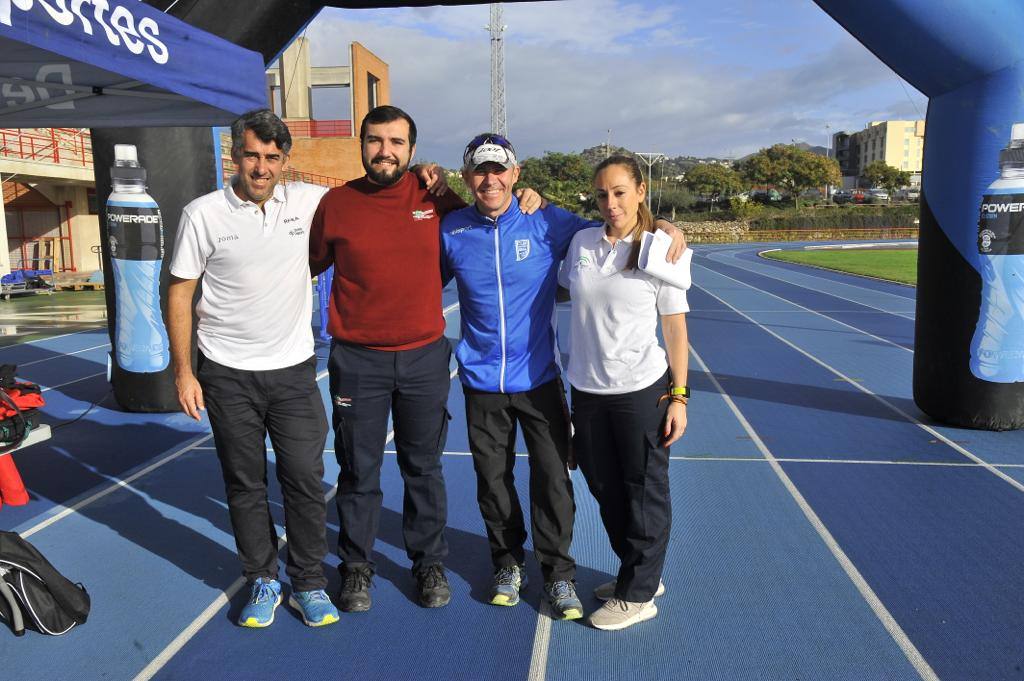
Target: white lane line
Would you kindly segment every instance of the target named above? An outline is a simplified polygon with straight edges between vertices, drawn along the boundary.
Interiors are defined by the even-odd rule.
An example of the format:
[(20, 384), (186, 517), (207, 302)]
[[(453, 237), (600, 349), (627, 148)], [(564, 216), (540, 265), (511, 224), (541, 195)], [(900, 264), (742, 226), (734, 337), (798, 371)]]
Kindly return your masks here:
[[(776, 461), (783, 463), (801, 463), (863, 465), (887, 465), (964, 468), (984, 468), (980, 465), (972, 462), (937, 462), (894, 460), (867, 460), (845, 459), (807, 458), (796, 458), (776, 457)], [(670, 456), (669, 460), (688, 461), (751, 462), (760, 463), (765, 459), (750, 457), (708, 456), (684, 456)], [(1024, 468), (1024, 464), (992, 464), (1000, 468), (1019, 469)]]
[[(913, 353), (913, 349), (898, 344), (888, 339), (883, 338), (841, 321), (816, 310), (806, 307), (795, 302), (734, 278), (716, 271), (712, 268), (698, 264), (698, 267), (703, 268), (716, 275), (730, 280), (763, 294), (777, 299), (802, 310), (806, 311), (852, 330), (856, 332), (905, 351)], [(708, 289), (702, 286), (698, 286), (724, 303), (725, 301), (711, 293)]]
[[(452, 451), (447, 450), (443, 452), (443, 456), (466, 457), (472, 457), (472, 452)], [(528, 454), (519, 452), (514, 455), (517, 458), (528, 458)], [(384, 453), (391, 455), (397, 454), (396, 450), (390, 449), (392, 450), (385, 450)]]
[[(142, 681), (150, 679), (211, 619), (231, 600), (246, 583), (245, 576), (238, 578), (222, 593), (191, 623), (156, 657), (142, 670), (135, 676), (135, 681)], [(279, 545), (284, 542), (279, 536)]]
[(28, 366), (57, 359), (68, 356), (76, 355), (85, 352), (96, 349), (110, 347), (110, 342), (99, 345), (93, 346), (72, 352), (65, 353), (61, 353), (52, 357), (45, 358), (28, 362), (21, 363), (18, 365), (19, 369)]
[[(862, 301), (849, 298), (827, 290), (815, 289), (808, 283), (801, 283), (769, 274), (749, 267), (747, 263), (734, 257), (728, 257), (732, 262), (724, 262), (722, 258), (713, 258), (710, 253), (707, 257), (709, 261), (716, 262), (741, 269), (747, 272), (785, 283), (800, 288), (824, 294), (884, 313), (910, 320), (914, 320), (914, 315), (880, 308)], [(903, 303), (912, 302), (907, 299), (880, 292), (872, 292), (895, 297)], [(866, 289), (857, 289), (852, 285), (829, 281), (831, 283), (853, 288), (859, 292)], [(812, 275), (800, 275), (804, 278), (813, 279)], [(835, 272), (826, 268), (818, 268), (826, 271)]]
[(89, 375), (60, 384), (47, 387), (41, 387), (41, 392), (45, 392), (83, 381), (102, 376), (106, 376), (106, 371), (101, 372)]
[(0, 352), (24, 345), (29, 345), (44, 342), (69, 336), (98, 330), (103, 328), (102, 324), (88, 328), (63, 334), (48, 336), (47, 337), (0, 347)]
[(546, 667), (550, 646), (550, 636), (552, 619), (550, 608), (546, 599), (542, 598), (538, 614), (537, 622), (531, 655), (531, 662), (528, 673), (527, 681), (545, 681), (546, 675)]
[[(212, 433), (209, 433), (194, 442), (151, 464), (141, 469), (127, 478), (123, 479), (111, 478), (115, 483), (102, 489), (69, 507), (60, 507), (62, 510), (38, 524), (21, 533), (22, 538), (26, 538), (64, 518), (73, 513), (121, 488), (126, 486), (145, 475), (178, 458), (189, 451), (194, 450), (216, 449), (202, 446), (202, 443), (212, 439)], [(316, 380), (319, 381), (328, 374), (326, 370), (316, 375)]]
[(191, 444), (181, 448), (169, 455), (143, 468), (126, 478), (122, 479), (111, 477), (116, 483), (105, 488), (68, 507), (58, 507), (63, 508), (59, 512), (25, 531), (20, 533), (23, 538), (27, 538), (32, 535), (104, 497), (111, 493), (129, 485), (140, 478), (174, 460), (211, 438), (213, 434), (207, 434)]
[(939, 678), (849, 558), (783, 469), (781, 465), (721, 385), (706, 363), (691, 345), (691, 353), (758, 449), (762, 454), (810, 523), (874, 613), (924, 681), (939, 681)]
[(827, 363), (758, 322), (745, 313), (702, 286), (698, 286), (706, 293), (731, 309), (739, 315), (796, 351), (877, 401), (912, 424), (920, 428), (936, 439), (942, 442), (1020, 491), (1024, 492), (1024, 484), (1018, 481), (982, 459), (943, 434), (904, 411), (881, 396), (876, 394), (853, 379), (847, 376)]
[[(210, 604), (142, 670), (135, 676), (135, 681), (148, 681), (158, 672), (231, 600), (246, 583), (243, 576), (234, 582)], [(337, 494), (337, 483), (325, 495), (325, 502), (329, 502)], [(394, 429), (386, 435), (385, 445), (394, 440)], [(279, 547), (283, 547), (287, 540), (286, 534), (280, 534), (279, 539)], [(457, 374), (457, 369), (450, 372), (450, 380), (454, 379)], [(318, 381), (329, 372), (325, 371), (317, 376)], [(459, 305), (457, 304), (445, 309), (449, 311)]]

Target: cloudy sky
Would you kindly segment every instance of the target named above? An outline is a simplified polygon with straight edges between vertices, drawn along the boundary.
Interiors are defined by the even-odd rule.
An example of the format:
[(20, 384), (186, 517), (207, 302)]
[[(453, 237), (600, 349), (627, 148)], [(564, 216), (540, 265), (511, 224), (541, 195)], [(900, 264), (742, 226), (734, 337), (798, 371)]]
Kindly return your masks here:
[[(776, 142), (804, 141), (824, 147), (829, 130), (859, 130), (870, 120), (923, 117), (927, 100), (886, 67), (809, 0), (778, 0), (769, 3), (749, 0), (564, 0), (556, 2), (506, 3), (504, 7), (508, 132), (522, 159), (549, 151), (574, 152), (606, 142), (610, 128), (612, 145), (675, 155), (738, 157)], [(409, 111), (419, 126), (418, 158), (456, 168), (467, 140), (490, 125), (488, 5), (360, 10), (327, 9), (306, 28), (314, 66), (348, 64), (347, 43), (357, 40), (390, 64), (392, 103)], [(332, 95), (324, 94), (314, 102), (316, 118), (347, 118), (348, 110), (333, 115)]]

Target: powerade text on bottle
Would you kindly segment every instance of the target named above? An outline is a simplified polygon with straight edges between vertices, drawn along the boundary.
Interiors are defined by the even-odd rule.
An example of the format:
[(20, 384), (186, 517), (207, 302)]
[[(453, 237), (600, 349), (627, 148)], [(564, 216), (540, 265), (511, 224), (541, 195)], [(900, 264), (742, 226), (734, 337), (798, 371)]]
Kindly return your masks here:
[(981, 305), (977, 324), (971, 344), (970, 369), (975, 376), (988, 382), (1007, 383), (1024, 381), (1024, 122), (1012, 125), (1010, 145), (999, 153), (1000, 175), (986, 190), (980, 207), (978, 241), (980, 271), (982, 279)]
[(117, 364), (125, 371), (137, 373), (153, 373), (163, 371), (169, 365), (169, 345), (160, 305), (160, 277), (163, 253), (162, 219), (158, 205), (146, 191), (146, 171), (138, 164), (136, 146), (119, 144), (115, 146), (115, 161), (111, 170), (112, 192), (106, 204), (108, 237), (112, 267), (116, 290), (115, 303), (116, 312), (115, 345)]

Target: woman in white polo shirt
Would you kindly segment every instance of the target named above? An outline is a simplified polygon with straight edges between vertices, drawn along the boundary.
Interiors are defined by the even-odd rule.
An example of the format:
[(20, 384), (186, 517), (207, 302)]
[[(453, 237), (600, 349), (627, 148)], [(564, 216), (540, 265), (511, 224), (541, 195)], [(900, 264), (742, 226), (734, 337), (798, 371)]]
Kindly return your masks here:
[[(661, 579), (671, 523), (667, 448), (685, 432), (686, 420), (688, 345), (685, 318), (688, 307), (685, 290), (650, 276), (636, 267), (642, 232), (653, 230), (654, 219), (644, 202), (646, 187), (639, 167), (633, 157), (611, 156), (595, 169), (594, 187), (604, 226), (581, 230), (574, 236), (560, 272), (560, 284), (571, 292), (572, 318), (568, 379), (572, 387), (573, 449), (590, 489), (599, 503), (602, 520), (621, 565), (616, 581), (599, 586), (594, 595), (607, 602), (590, 616), (590, 623), (598, 629), (619, 630), (654, 617), (658, 611), (653, 598), (665, 592)], [(659, 316), (667, 348), (660, 347), (657, 336)]]

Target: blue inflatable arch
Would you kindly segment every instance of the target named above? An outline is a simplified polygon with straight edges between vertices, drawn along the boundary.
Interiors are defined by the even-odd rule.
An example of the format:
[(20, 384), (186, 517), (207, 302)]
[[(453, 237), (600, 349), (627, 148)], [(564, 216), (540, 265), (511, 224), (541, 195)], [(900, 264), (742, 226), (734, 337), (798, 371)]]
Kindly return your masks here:
[[(932, 0), (816, 0), (817, 4), (891, 68), (929, 98), (921, 209), (914, 376), (914, 398), (921, 410), (938, 421), (975, 428), (1004, 429), (1024, 427), (1024, 255), (1024, 124), (1024, 89), (1024, 44), (1014, 30), (1024, 24), (1024, 4), (1017, 0), (972, 0), (968, 2), (936, 2)], [(487, 4), (472, 2), (319, 2), (311, 0), (261, 0), (257, 3), (225, 3), (218, 0), (147, 0), (148, 4), (235, 43), (262, 53), (268, 64), (323, 6), (355, 8), (434, 5)], [(212, 190), (216, 173), (181, 174), (183, 158), (213, 157), (209, 132), (151, 130), (134, 132), (140, 146), (179, 152), (167, 168), (149, 168), (155, 186), (161, 173), (180, 190), (181, 199)], [(130, 408), (177, 408), (167, 385), (154, 384), (151, 396), (134, 391)], [(104, 149), (104, 141), (129, 141), (123, 132), (94, 131), (94, 148)], [(102, 196), (110, 182), (97, 158), (97, 190)], [(160, 203), (173, 225), (176, 207)]]

